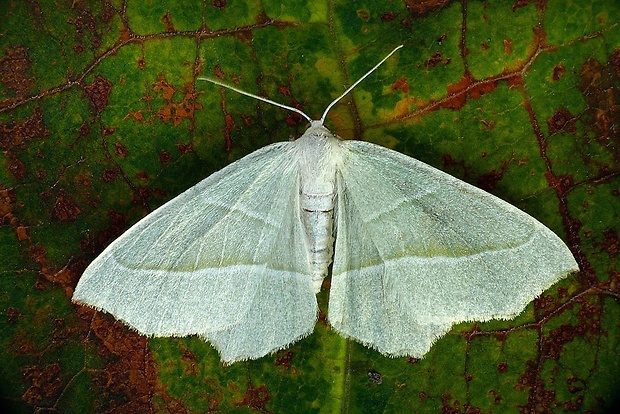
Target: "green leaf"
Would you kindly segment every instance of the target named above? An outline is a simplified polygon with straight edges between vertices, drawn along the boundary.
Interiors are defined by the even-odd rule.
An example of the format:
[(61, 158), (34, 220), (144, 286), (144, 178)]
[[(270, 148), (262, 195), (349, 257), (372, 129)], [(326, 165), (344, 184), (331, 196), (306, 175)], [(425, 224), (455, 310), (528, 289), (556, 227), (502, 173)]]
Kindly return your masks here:
[[(518, 412), (605, 411), (617, 407), (620, 376), (619, 188), (620, 10), (613, 0), (572, 2), (552, 1), (372, 2), (230, 1), (124, 2), (120, 1), (24, 2), (4, 1), (0, 41), (0, 391), (2, 412), (53, 410), (60, 412), (253, 412)], [(554, 285), (514, 320), (460, 324), (438, 340), (423, 360), (385, 358), (375, 351), (340, 337), (329, 328), (323, 313), (312, 335), (269, 357), (224, 367), (212, 346), (195, 337), (146, 339), (109, 315), (71, 304), (70, 296), (83, 270), (110, 242), (147, 213), (229, 163), (265, 145), (300, 135), (307, 125), (295, 115), (196, 79), (199, 75), (217, 78), (319, 117), (327, 104), (400, 43), (406, 45), (329, 113), (326, 126), (343, 137), (372, 141), (415, 157), (493, 193), (533, 215), (566, 240), (583, 270)], [(318, 294), (321, 311), (327, 311), (327, 291)]]

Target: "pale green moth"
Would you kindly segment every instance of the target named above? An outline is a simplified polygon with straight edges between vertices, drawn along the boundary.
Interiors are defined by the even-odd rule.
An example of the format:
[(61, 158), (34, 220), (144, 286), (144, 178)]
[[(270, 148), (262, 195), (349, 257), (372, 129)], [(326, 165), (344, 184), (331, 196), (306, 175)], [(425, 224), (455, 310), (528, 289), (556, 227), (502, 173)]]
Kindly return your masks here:
[(329, 105), (320, 119), (315, 121), (302, 112), (214, 81), (209, 81), (303, 115), (311, 125), (296, 141), (275, 143), (258, 150), (220, 170), (149, 214), (107, 247), (83, 273), (72, 300), (108, 312), (142, 334), (156, 337), (198, 335), (216, 347), (225, 363), (261, 357), (290, 345), (313, 332), (318, 312), (316, 297), (333, 257), (327, 319), (334, 330), (392, 357), (403, 356), (422, 357), (436, 340), (458, 322), (513, 318), (543, 291), (578, 267), (570, 251), (558, 236), (531, 216), (494, 196), (403, 154), (366, 142), (340, 139), (322, 125), (330, 108), (402, 46), (398, 47)]

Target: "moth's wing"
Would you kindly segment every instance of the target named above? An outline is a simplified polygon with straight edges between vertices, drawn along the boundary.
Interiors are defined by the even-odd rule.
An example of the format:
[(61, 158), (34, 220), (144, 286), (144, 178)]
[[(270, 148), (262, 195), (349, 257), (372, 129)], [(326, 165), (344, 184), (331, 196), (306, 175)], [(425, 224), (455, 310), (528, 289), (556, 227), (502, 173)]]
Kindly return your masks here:
[(414, 159), (373, 144), (357, 141), (343, 141), (343, 164), (337, 179), (338, 197), (336, 219), (337, 232), (329, 304), (329, 322), (339, 332), (391, 356), (423, 356), (435, 339), (448, 331), (453, 324), (464, 321), (514, 318), (533, 299), (557, 281), (578, 267), (570, 251), (558, 236), (532, 217), (494, 196)]
[(117, 239), (86, 269), (75, 290), (73, 300), (108, 312), (142, 333), (155, 336), (181, 336), (197, 334), (210, 340), (226, 362), (259, 357), (283, 347), (312, 332), (317, 316), (317, 302), (311, 283), (304, 233), (299, 212), (299, 172), (293, 155), (287, 149), (292, 143), (279, 143), (261, 149), (217, 172), (151, 213)]

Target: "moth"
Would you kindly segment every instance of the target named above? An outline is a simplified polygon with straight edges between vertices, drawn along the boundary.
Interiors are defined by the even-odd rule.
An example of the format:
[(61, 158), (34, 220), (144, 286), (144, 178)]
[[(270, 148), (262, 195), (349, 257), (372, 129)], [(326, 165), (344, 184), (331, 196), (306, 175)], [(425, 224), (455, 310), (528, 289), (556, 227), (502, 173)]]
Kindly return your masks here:
[(309, 128), (295, 141), (270, 144), (221, 169), (146, 216), (112, 243), (86, 269), (73, 293), (73, 301), (108, 312), (142, 334), (161, 337), (197, 335), (214, 345), (225, 363), (259, 358), (284, 348), (313, 332), (318, 312), (316, 296), (332, 263), (327, 320), (335, 331), (391, 357), (404, 356), (422, 357), (436, 340), (458, 322), (514, 318), (537, 295), (579, 267), (565, 243), (542, 223), (507, 202), (413, 158), (368, 142), (340, 139), (323, 125), (330, 108), (393, 54), (401, 45), (332, 102), (317, 121), (298, 110), (209, 79), (205, 79), (246, 95), (297, 112), (310, 122)]

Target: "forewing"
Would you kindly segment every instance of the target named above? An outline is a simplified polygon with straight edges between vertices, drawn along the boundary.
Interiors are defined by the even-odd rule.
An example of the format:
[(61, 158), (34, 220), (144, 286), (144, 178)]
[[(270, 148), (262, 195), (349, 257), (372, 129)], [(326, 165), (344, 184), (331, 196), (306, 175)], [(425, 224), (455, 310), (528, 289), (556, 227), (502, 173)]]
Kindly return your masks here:
[(337, 232), (329, 307), (329, 321), (336, 330), (392, 356), (410, 355), (419, 357), (426, 353), (435, 339), (445, 333), (452, 324), (473, 320), (484, 321), (494, 318), (510, 318), (521, 312), (526, 305), (548, 287), (578, 267), (570, 251), (554, 233), (529, 215), (496, 197), (412, 158), (373, 144), (357, 141), (344, 141), (343, 165), (338, 177)]
[(288, 150), (290, 143), (279, 143), (261, 149), (217, 172), (148, 215), (111, 244), (86, 270), (76, 288), (73, 299), (110, 313), (142, 333), (157, 336), (180, 336), (198, 334), (211, 340), (227, 362), (249, 358), (256, 358), (283, 347), (312, 331), (317, 316), (317, 303), (311, 284), (304, 234), (299, 215), (299, 177), (296, 161)]

